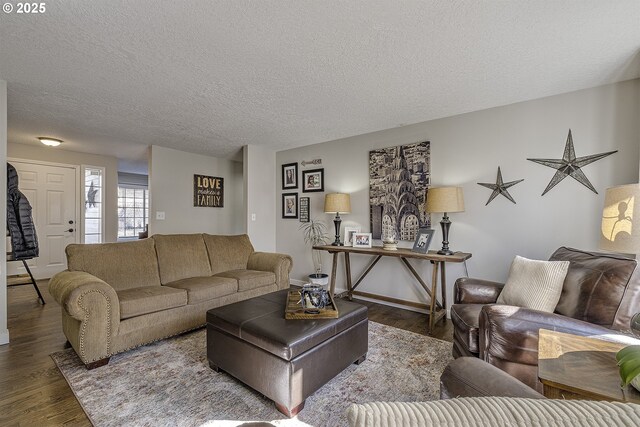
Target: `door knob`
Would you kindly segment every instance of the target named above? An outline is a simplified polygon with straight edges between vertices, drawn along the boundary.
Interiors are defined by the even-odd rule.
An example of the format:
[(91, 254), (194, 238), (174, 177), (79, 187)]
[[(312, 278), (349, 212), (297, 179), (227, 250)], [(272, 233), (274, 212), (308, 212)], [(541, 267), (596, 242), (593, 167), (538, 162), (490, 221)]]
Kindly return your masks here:
[(73, 224), (75, 222), (73, 220), (69, 220), (68, 222), (69, 224)]
[(70, 232), (73, 232), (74, 230), (75, 229), (71, 228), (66, 231)]

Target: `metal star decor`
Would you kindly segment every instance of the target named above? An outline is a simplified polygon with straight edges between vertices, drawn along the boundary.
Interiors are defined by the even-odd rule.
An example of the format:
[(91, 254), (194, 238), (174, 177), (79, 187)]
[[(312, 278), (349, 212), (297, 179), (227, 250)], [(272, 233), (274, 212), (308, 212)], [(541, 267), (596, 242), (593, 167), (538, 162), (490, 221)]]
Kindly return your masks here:
[(618, 150), (576, 158), (575, 153), (572, 136), (571, 129), (569, 131), (562, 159), (526, 159), (534, 162), (557, 170), (557, 171), (542, 194), (543, 196), (566, 177), (570, 176), (583, 185), (598, 195), (596, 190), (582, 171), (581, 168), (587, 165), (617, 152)]
[(516, 203), (512, 196), (509, 193), (507, 189), (525, 180), (522, 179), (505, 183), (504, 184), (503, 180), (500, 167), (498, 167), (497, 178), (495, 184), (489, 183), (479, 183), (477, 184), (493, 190), (485, 206), (489, 204), (493, 200), (500, 194), (515, 204)]

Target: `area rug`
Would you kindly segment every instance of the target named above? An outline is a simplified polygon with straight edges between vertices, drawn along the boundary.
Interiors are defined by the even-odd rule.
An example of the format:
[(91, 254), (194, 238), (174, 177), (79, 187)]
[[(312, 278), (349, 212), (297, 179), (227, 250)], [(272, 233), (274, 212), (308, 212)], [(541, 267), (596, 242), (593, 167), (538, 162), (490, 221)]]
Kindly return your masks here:
[(305, 407), (295, 418), (289, 419), (277, 411), (271, 401), (224, 373), (217, 373), (209, 368), (206, 353), (206, 333), (203, 329), (132, 350), (113, 357), (107, 366), (88, 371), (71, 348), (51, 355), (92, 423), (97, 427), (118, 426), (234, 426), (253, 421), (265, 421), (277, 426), (347, 426), (346, 411), (350, 403), (362, 403), (374, 401), (422, 401), (438, 399), (439, 378), (446, 365), (451, 361), (451, 343), (369, 321), (369, 351), (365, 363), (350, 366), (306, 400)]

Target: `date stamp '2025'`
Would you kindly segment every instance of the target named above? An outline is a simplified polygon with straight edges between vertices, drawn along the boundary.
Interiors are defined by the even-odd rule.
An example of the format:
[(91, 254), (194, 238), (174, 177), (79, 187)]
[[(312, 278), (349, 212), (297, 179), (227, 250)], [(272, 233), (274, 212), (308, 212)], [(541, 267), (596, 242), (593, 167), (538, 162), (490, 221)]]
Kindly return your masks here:
[(6, 1), (2, 6), (3, 12), (8, 14), (12, 13), (21, 14), (42, 14), (46, 13), (46, 2), (20, 2), (13, 4)]

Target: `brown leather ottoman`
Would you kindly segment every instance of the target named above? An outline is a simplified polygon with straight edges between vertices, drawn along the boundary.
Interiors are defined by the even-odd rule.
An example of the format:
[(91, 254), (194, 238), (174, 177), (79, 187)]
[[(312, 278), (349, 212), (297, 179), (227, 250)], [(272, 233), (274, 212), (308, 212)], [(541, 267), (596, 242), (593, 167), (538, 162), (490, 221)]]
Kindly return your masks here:
[(217, 371), (222, 370), (274, 401), (278, 410), (289, 417), (296, 415), (304, 406), (305, 399), (352, 363), (359, 363), (365, 360), (368, 347), (368, 328), (367, 307), (340, 299), (335, 300), (340, 316), (336, 319), (300, 320), (285, 320), (284, 313), (288, 289), (213, 309), (207, 312), (207, 355), (211, 368)]

